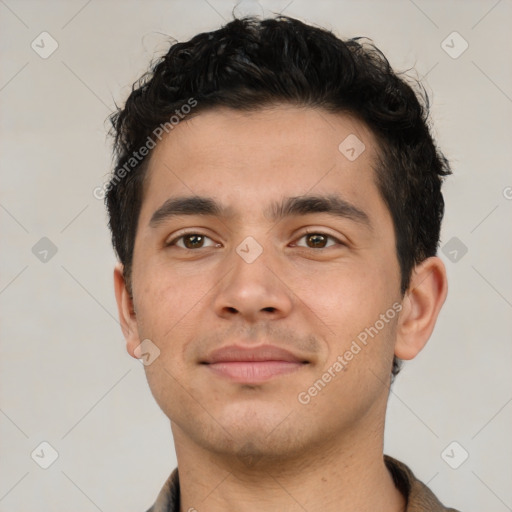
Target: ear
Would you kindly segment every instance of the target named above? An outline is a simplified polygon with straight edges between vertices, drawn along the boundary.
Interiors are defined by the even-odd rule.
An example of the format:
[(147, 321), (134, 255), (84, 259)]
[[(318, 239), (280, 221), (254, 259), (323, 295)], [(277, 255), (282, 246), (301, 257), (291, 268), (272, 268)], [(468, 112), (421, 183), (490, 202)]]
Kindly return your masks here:
[(127, 352), (136, 359), (135, 350), (140, 344), (136, 315), (133, 304), (133, 301), (128, 291), (125, 280), (123, 270), (123, 265), (119, 263), (115, 266), (114, 273), (114, 282), (116, 301), (117, 301), (118, 313), (122, 331), (126, 341)]
[(440, 311), (447, 295), (447, 280), (445, 267), (441, 259), (437, 257), (430, 257), (414, 268), (411, 278), (411, 282), (402, 302), (403, 309), (400, 314), (397, 327), (397, 337), (395, 345), (395, 354), (399, 359), (408, 360), (413, 359), (425, 346), (432, 333)]

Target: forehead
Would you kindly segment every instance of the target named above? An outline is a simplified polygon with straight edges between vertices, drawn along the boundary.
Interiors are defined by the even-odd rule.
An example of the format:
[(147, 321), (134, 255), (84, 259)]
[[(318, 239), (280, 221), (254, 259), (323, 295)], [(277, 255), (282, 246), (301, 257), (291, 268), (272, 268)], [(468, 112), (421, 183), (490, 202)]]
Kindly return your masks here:
[(241, 112), (228, 109), (208, 110), (178, 124), (154, 149), (149, 162), (141, 218), (146, 218), (170, 197), (187, 195), (214, 196), (227, 206), (254, 213), (268, 211), (269, 202), (292, 196), (339, 193), (355, 202), (379, 201), (379, 195), (375, 182), (376, 140), (365, 124), (347, 115), (329, 113), (320, 109), (280, 106), (251, 112)]

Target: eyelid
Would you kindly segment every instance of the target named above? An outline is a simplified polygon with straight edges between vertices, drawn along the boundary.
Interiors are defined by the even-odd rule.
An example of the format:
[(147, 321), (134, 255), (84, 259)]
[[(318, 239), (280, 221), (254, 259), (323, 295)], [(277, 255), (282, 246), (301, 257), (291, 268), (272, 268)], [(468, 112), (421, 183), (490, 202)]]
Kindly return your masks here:
[[(295, 242), (309, 235), (321, 235), (331, 239), (335, 241), (339, 245), (347, 246), (347, 242), (343, 241), (338, 237), (331, 234), (322, 229), (315, 229), (307, 228), (307, 230), (303, 232), (298, 236), (295, 237)], [(330, 247), (320, 248), (321, 249), (326, 249)], [(317, 248), (313, 250), (320, 250)], [(314, 248), (309, 248), (312, 249)]]
[[(210, 239), (217, 247), (221, 245), (220, 243), (215, 241), (212, 237), (208, 235), (199, 229), (184, 229), (186, 230), (179, 231), (173, 234), (171, 240), (168, 236), (164, 243), (164, 247), (175, 246), (179, 240), (188, 235), (198, 235)], [(348, 242), (345, 242), (338, 237), (331, 234), (323, 229), (314, 229), (308, 228), (297, 236), (294, 237), (294, 246), (296, 242), (306, 236), (315, 234), (324, 236), (336, 242), (336, 244), (346, 246)], [(326, 247), (324, 248), (309, 248), (316, 250), (330, 248)], [(183, 248), (187, 250), (195, 250), (193, 249)], [(200, 247), (199, 249), (206, 248), (204, 247)]]
[[(176, 246), (177, 242), (184, 237), (188, 235), (198, 235), (209, 239), (217, 246), (221, 245), (220, 243), (216, 242), (213, 238), (202, 231), (198, 229), (189, 229), (185, 230), (179, 231), (170, 236), (173, 238), (167, 237), (164, 243), (164, 247)], [(181, 249), (190, 250), (195, 250), (191, 249), (180, 247)], [(206, 248), (204, 247), (200, 247), (199, 249)]]

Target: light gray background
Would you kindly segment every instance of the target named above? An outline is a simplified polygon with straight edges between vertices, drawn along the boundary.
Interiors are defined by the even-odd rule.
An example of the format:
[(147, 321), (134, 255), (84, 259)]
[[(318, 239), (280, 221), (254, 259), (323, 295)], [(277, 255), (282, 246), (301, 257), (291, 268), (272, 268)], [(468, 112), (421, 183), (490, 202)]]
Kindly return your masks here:
[[(93, 189), (103, 183), (111, 166), (105, 119), (115, 103), (124, 101), (132, 83), (145, 70), (154, 53), (165, 50), (166, 33), (181, 41), (230, 20), (234, 3), (226, 0), (155, 1), (135, 2), (0, 0), (0, 43), (1, 161), (0, 220), (2, 239), (0, 286), (1, 326), (0, 379), (0, 511), (143, 511), (150, 505), (176, 462), (168, 422), (151, 398), (141, 364), (127, 356), (117, 318), (112, 282), (113, 257), (103, 203), (93, 197)], [(400, 374), (391, 394), (386, 435), (386, 452), (408, 463), (442, 501), (465, 512), (512, 510), (511, 365), (512, 289), (510, 224), (512, 207), (511, 144), (512, 126), (511, 0), (477, 2), (278, 0), (262, 2), (263, 7), (330, 28), (342, 37), (371, 36), (398, 70), (414, 67), (432, 96), (435, 133), (455, 172), (445, 185), (446, 212), (441, 245), (456, 237), (469, 251), (454, 262), (440, 252), (448, 267), (450, 294), (428, 347)], [(58, 452), (58, 459), (45, 471), (30, 456), (44, 440)], [(470, 46), (458, 59), (447, 54), (441, 43), (456, 30)], [(45, 60), (30, 47), (33, 40), (41, 46), (40, 32), (48, 31), (60, 47)], [(57, 246), (57, 254), (42, 263), (31, 249), (44, 236)], [(453, 440), (460, 444), (449, 455), (457, 462), (467, 450), (469, 457), (458, 469), (452, 469), (440, 455)], [(464, 42), (455, 36), (445, 42), (455, 53)], [(39, 462), (50, 455), (39, 447)]]

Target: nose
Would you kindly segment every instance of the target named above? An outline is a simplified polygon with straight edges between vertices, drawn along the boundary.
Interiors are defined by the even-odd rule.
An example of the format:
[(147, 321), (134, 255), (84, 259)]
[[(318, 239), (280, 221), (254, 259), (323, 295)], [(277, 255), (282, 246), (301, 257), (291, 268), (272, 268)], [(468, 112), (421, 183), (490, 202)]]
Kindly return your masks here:
[(222, 318), (231, 320), (239, 318), (251, 323), (284, 318), (290, 314), (293, 304), (292, 298), (293, 294), (280, 277), (276, 265), (272, 265), (269, 258), (263, 254), (253, 262), (248, 263), (235, 252), (231, 255), (229, 263), (232, 269), (222, 281), (214, 300), (215, 313)]

